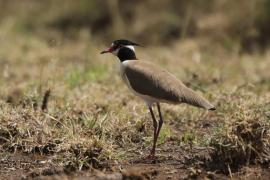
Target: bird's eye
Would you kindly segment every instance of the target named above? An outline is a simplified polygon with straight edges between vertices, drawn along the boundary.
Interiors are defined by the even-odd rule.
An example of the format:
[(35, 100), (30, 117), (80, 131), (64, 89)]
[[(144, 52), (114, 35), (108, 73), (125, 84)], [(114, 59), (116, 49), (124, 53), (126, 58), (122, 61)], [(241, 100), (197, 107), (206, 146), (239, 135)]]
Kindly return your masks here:
[(114, 45), (113, 49), (114, 47), (114, 51), (115, 50), (119, 48), (121, 46), (117, 45)]

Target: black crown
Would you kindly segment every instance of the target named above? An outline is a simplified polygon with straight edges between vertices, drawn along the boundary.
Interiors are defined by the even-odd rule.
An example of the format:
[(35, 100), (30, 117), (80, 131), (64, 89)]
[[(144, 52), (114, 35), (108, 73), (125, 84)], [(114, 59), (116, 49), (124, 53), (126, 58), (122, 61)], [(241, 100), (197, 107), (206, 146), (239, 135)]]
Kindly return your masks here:
[(131, 41), (123, 39), (119, 39), (121, 40), (117, 40), (113, 41), (113, 44), (118, 45), (123, 45), (121, 46), (129, 45), (140, 46), (140, 45)]

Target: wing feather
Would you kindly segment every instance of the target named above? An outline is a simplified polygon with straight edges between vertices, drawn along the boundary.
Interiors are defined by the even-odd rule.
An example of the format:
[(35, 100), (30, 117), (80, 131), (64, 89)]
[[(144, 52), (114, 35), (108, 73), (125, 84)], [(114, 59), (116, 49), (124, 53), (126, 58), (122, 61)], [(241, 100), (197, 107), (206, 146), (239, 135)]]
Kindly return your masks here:
[(158, 99), (166, 101), (173, 103), (186, 103), (195, 106), (204, 108), (209, 109), (213, 108), (214, 106), (201, 96), (191, 89), (187, 87), (178, 79), (170, 73), (146, 61), (135, 60), (131, 60), (127, 62), (129, 63), (125, 63), (125, 67), (124, 72), (132, 88), (137, 92), (141, 94), (146, 95)]

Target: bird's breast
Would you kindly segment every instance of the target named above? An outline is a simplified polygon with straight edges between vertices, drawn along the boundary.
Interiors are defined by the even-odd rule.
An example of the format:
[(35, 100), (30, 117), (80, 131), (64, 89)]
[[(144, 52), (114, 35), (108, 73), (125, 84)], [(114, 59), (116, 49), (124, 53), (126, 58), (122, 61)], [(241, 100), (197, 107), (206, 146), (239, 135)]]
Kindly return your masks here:
[(147, 105), (148, 106), (152, 106), (153, 102), (154, 103), (159, 101), (154, 98), (146, 95), (141, 94), (133, 89), (131, 85), (130, 84), (129, 80), (126, 75), (125, 70), (126, 66), (128, 62), (129, 61), (125, 61), (120, 63), (120, 75), (124, 83), (126, 84), (130, 91), (136, 95), (144, 100)]
[(126, 63), (129, 63), (126, 61), (122, 62), (120, 62), (120, 75), (123, 81), (133, 93), (138, 93), (135, 91), (134, 90), (131, 86), (127, 77), (125, 73)]

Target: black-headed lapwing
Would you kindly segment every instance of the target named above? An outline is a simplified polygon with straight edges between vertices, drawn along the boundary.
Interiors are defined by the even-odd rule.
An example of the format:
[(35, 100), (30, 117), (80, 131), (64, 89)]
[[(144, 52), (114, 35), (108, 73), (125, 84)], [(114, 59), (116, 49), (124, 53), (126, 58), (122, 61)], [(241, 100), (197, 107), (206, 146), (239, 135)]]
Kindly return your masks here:
[[(215, 110), (215, 107), (211, 103), (191, 89), (186, 86), (178, 79), (172, 74), (149, 62), (137, 59), (134, 46), (139, 46), (139, 44), (132, 42), (128, 40), (115, 40), (108, 49), (101, 52), (101, 54), (107, 53), (111, 53), (115, 55), (119, 58), (120, 62), (120, 70), (121, 76), (124, 82), (133, 93), (138, 96), (142, 98), (146, 103), (148, 107), (153, 120), (154, 132), (153, 142), (153, 146), (149, 157), (155, 157), (155, 150), (157, 141), (163, 122), (163, 120), (161, 112), (160, 103), (168, 103), (175, 104), (186, 103), (191, 105), (209, 110)], [(159, 117), (159, 121), (157, 122), (154, 114), (152, 108), (155, 103), (157, 106)]]

